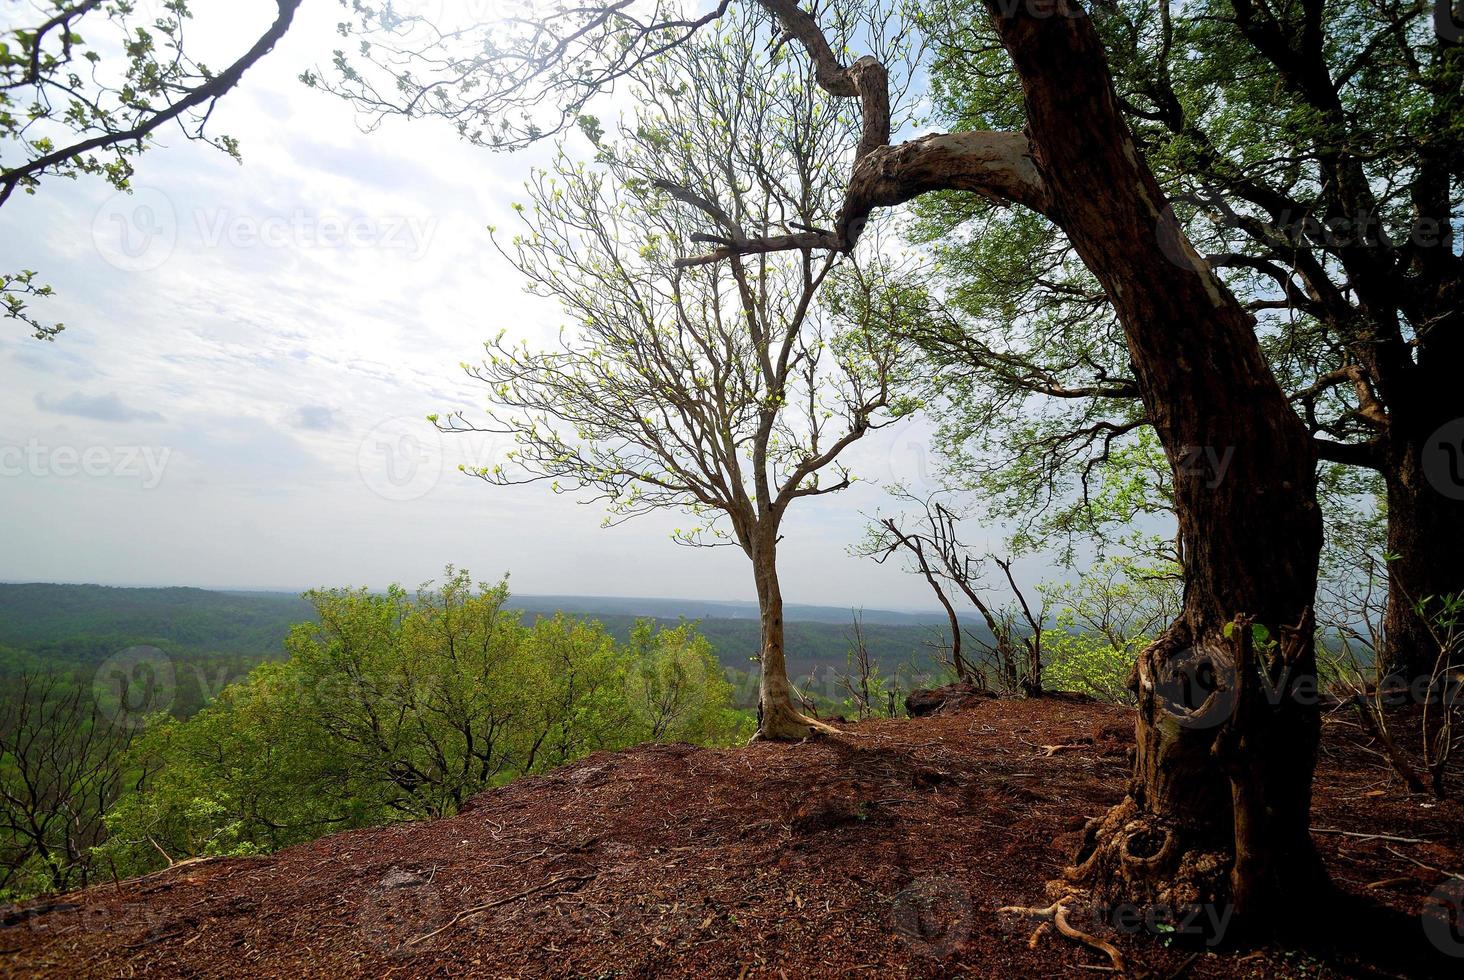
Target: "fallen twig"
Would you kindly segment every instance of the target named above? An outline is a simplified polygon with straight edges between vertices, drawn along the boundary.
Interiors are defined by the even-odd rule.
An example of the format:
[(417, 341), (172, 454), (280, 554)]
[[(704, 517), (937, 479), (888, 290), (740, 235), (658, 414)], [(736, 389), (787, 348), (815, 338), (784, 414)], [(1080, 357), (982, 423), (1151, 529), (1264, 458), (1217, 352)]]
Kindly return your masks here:
[(522, 898), (528, 897), (559, 884), (571, 881), (583, 882), (592, 880), (596, 875), (561, 875), (540, 884), (505, 897), (460, 911), (447, 923), (431, 932), (407, 941), (405, 945), (412, 946), (431, 938), (447, 930), (466, 918)]
[(1464, 874), (1452, 872), (1443, 869), (1423, 862), (1397, 851), (1392, 848), (1385, 848), (1391, 853), (1398, 857), (1408, 861), (1421, 868), (1425, 869), (1452, 879), (1460, 880), (1464, 880)]
[(1313, 827), (1311, 832), (1322, 834), (1335, 834), (1363, 840), (1384, 840), (1398, 843), (1421, 844), (1430, 842), (1424, 839), (1404, 837), (1385, 834), (1373, 834), (1354, 832), (1338, 829)]
[(1365, 889), (1372, 890), (1387, 889), (1404, 884), (1418, 884), (1417, 879), (1410, 876), (1404, 876), (1402, 877), (1394, 877), (1372, 882), (1365, 885)]
[(1095, 748), (1092, 744), (1076, 743), (1078, 744), (1066, 744), (1046, 745), (1040, 746), (1042, 757), (1051, 757), (1066, 751), (1075, 751)]

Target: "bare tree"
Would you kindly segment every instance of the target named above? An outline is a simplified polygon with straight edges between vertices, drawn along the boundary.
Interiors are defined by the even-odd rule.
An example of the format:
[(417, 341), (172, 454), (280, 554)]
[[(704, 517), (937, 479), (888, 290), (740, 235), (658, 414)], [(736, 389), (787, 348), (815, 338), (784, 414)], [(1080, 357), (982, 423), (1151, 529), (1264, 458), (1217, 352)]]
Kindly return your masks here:
[(688, 513), (693, 522), (673, 535), (682, 545), (739, 547), (751, 561), (762, 620), (761, 738), (796, 738), (831, 729), (797, 709), (787, 674), (777, 556), (784, 516), (796, 500), (839, 492), (855, 481), (839, 457), (853, 442), (915, 409), (894, 394), (905, 350), (884, 328), (901, 314), (896, 272), (883, 259), (801, 250), (689, 267), (677, 264), (675, 246), (713, 221), (719, 236), (741, 241), (784, 226), (813, 223), (842, 191), (842, 174), (831, 164), (859, 122), (822, 105), (802, 63), (767, 46), (751, 25), (735, 19), (718, 37), (684, 44), (644, 67), (631, 88), (639, 107), (617, 141), (606, 139), (592, 120), (583, 125), (599, 149), (596, 166), (586, 167), (561, 154), (551, 171), (535, 174), (522, 215), (527, 229), (504, 250), (537, 294), (557, 299), (571, 320), (554, 349), (539, 351), (500, 336), (488, 344), (489, 358), (466, 372), (489, 387), (493, 405), (485, 425), (457, 413), (437, 421), (443, 430), (511, 433), (516, 445), (503, 464), (473, 472), (494, 485), (549, 481), (556, 492), (579, 493), (608, 505), (607, 525), (668, 507)]
[[(978, 679), (983, 687), (1035, 696), (1042, 694), (1042, 632), (1046, 615), (1044, 610), (1035, 613), (1012, 573), (1010, 560), (991, 555), (979, 556), (959, 539), (959, 516), (939, 491), (920, 498), (897, 486), (893, 492), (900, 501), (914, 505), (913, 521), (909, 516), (885, 516), (875, 520), (860, 551), (882, 563), (898, 553), (906, 553), (939, 600), (948, 617), (951, 634), (952, 664), (960, 680)], [(992, 605), (983, 582), (988, 561), (1000, 569), (1011, 594), (1013, 602), (1003, 606)], [(962, 628), (951, 594), (962, 595), (980, 615), (988, 630), (990, 640)], [(978, 646), (978, 667), (962, 654), (963, 632)]]
[[(89, 689), (54, 671), (26, 672), (6, 680), (6, 693), (0, 700), (0, 842), (4, 852), (0, 888), (10, 884), (14, 877), (38, 866), (51, 890), (59, 891), (91, 881), (91, 849), (105, 838), (104, 815), (121, 792), (127, 772), (125, 754), (137, 729), (125, 717), (111, 718), (98, 706)], [(125, 690), (120, 710), (125, 711)]]
[(862, 611), (856, 611), (853, 615), (849, 638), (851, 646), (848, 659), (850, 669), (838, 676), (838, 684), (845, 690), (854, 706), (860, 721), (867, 718), (875, 711), (873, 702), (878, 684), (879, 666), (869, 651), (864, 628)]

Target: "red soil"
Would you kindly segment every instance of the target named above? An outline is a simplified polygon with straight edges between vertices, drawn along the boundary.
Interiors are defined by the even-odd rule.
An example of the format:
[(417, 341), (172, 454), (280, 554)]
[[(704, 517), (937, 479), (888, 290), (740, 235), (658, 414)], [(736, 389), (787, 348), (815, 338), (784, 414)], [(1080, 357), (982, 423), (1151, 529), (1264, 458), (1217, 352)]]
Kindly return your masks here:
[[(1029, 947), (1032, 922), (996, 910), (1006, 905), (1046, 905), (1044, 883), (1059, 873), (1083, 823), (1122, 797), (1132, 716), (1122, 709), (1061, 701), (1001, 700), (926, 719), (860, 723), (845, 738), (720, 750), (658, 745), (603, 755), (478, 796), (457, 818), (339, 834), (265, 857), (195, 862), (147, 877), (0, 912), (0, 972), (41, 976), (385, 976), (602, 977), (1095, 976), (1108, 960), (1087, 947), (1047, 933)], [(1464, 976), (1464, 959), (1434, 959), (1419, 913), (1432, 893), (1464, 897), (1441, 871), (1464, 868), (1464, 806), (1407, 796), (1344, 724), (1329, 723), (1317, 785), (1316, 828), (1318, 843), (1340, 888), (1368, 903), (1358, 924), (1344, 917), (1309, 947), (1217, 953), (1161, 936), (1122, 933), (1076, 906), (1073, 923), (1113, 941), (1134, 974), (1159, 977)], [(1084, 747), (1044, 756), (1041, 746), (1075, 743)]]

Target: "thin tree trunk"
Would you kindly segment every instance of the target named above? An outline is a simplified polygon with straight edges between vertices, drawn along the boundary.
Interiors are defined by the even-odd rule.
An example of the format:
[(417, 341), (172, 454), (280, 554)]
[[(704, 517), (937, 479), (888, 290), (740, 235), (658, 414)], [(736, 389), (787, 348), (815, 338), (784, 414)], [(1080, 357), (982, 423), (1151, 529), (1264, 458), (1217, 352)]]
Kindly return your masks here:
[(751, 550), (761, 619), (761, 668), (758, 739), (775, 740), (803, 739), (818, 732), (834, 734), (837, 730), (803, 714), (794, 704), (785, 660), (783, 606), (776, 566), (776, 532), (762, 533), (755, 541)]

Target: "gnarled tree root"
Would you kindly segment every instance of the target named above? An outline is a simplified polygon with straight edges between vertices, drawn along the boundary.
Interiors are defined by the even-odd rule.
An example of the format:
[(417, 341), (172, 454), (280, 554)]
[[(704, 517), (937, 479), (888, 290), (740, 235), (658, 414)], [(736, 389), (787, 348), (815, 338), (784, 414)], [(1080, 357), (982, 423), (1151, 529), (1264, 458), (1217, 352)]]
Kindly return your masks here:
[(1004, 907), (998, 910), (999, 914), (1021, 915), (1040, 920), (1041, 924), (1029, 939), (1029, 946), (1034, 946), (1046, 928), (1047, 923), (1054, 925), (1059, 933), (1106, 955), (1117, 973), (1122, 974), (1126, 972), (1126, 964), (1120, 951), (1113, 945), (1073, 926), (1067, 918), (1066, 903), (1078, 897), (1071, 894), (1062, 898), (1045, 908), (1018, 907), (1014, 906)]
[(1221, 849), (1199, 846), (1185, 837), (1182, 829), (1141, 811), (1134, 799), (1128, 797), (1102, 817), (1090, 821), (1074, 859), (1061, 882), (1054, 882), (1051, 889), (1063, 891), (1082, 890), (1097, 903), (1145, 905), (1172, 913), (1207, 905), (1218, 906), (1229, 901), (1231, 857)]

